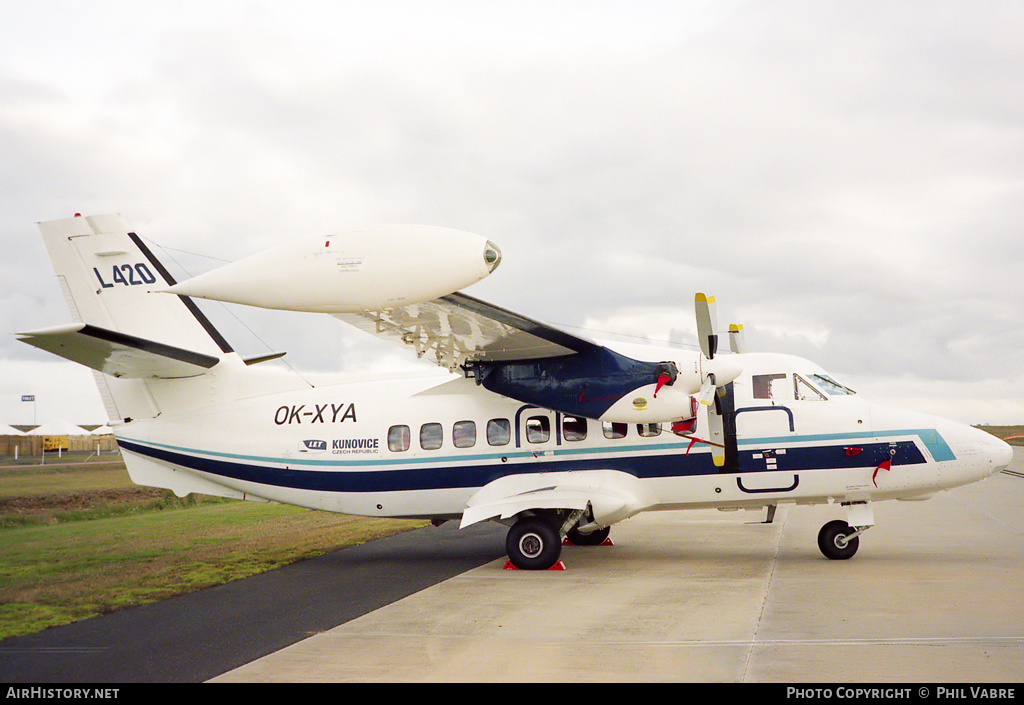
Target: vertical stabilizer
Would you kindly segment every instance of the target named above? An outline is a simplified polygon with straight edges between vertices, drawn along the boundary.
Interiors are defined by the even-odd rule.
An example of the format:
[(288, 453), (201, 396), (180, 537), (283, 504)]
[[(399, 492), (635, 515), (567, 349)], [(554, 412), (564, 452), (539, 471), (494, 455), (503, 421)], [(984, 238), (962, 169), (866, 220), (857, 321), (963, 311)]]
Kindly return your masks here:
[(233, 350), (190, 298), (150, 292), (176, 283), (169, 273), (119, 215), (103, 215), (42, 222), (39, 227), (73, 318), (79, 325), (28, 334), (24, 341), (97, 369), (97, 384), (111, 420), (155, 417), (166, 405), (179, 406), (181, 400), (167, 397), (167, 380), (202, 376)]

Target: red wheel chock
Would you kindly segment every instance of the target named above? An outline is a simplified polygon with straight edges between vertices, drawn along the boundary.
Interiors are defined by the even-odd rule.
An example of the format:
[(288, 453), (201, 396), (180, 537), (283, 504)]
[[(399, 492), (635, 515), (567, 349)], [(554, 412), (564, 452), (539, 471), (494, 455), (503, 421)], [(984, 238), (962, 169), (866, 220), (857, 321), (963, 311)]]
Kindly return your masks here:
[[(546, 570), (551, 571), (562, 571), (566, 570), (566, 566), (562, 560), (559, 560), (553, 565)], [(511, 561), (507, 561), (502, 570), (519, 570)]]

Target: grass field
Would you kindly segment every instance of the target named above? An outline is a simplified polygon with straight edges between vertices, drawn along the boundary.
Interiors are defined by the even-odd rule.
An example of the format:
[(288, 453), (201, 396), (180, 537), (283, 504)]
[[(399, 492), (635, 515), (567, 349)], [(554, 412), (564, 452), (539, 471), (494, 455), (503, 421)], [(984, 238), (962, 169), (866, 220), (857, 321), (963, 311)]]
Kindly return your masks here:
[(1009, 444), (1019, 446), (1024, 446), (1024, 426), (1017, 425), (1015, 426), (980, 426), (978, 427), (1000, 438), (1006, 439)]
[(360, 518), (283, 506), (191, 495), (180, 499), (167, 492), (133, 486), (122, 463), (66, 462), (61, 465), (0, 467), (0, 638), (28, 633), (127, 607), (144, 604), (240, 578), (379, 537), (422, 526), (424, 522)]

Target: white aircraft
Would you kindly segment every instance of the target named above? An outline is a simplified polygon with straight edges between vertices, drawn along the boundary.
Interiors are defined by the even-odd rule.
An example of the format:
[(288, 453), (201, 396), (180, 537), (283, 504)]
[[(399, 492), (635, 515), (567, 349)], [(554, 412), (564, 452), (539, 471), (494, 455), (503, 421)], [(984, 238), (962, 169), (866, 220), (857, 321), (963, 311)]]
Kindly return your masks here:
[[(507, 525), (508, 561), (520, 570), (558, 567), (564, 537), (574, 544), (601, 544), (613, 524), (647, 510), (761, 509), (770, 522), (778, 504), (835, 504), (845, 508), (846, 518), (824, 524), (817, 543), (827, 558), (846, 559), (855, 554), (861, 533), (874, 524), (873, 503), (882, 500), (923, 500), (942, 490), (983, 479), (1010, 464), (1012, 448), (985, 432), (952, 421), (871, 404), (806, 360), (791, 356), (742, 352), (742, 327), (729, 326), (730, 353), (718, 354), (714, 299), (697, 293), (695, 304), (701, 351), (610, 348), (475, 299), (458, 290), (488, 276), (500, 262), (499, 248), (479, 236), (440, 228), (382, 226), (284, 245), (178, 284), (118, 215), (46, 221), (39, 226), (76, 323), (19, 335), (24, 342), (93, 368), (132, 481), (169, 490), (283, 503), (355, 515), (458, 520), (462, 527), (489, 519)], [(252, 365), (277, 356), (243, 360), (200, 312), (192, 296), (284, 310), (325, 312), (368, 333), (403, 344), (454, 373), (451, 377), (313, 387), (301, 381), (282, 389), (279, 376)]]

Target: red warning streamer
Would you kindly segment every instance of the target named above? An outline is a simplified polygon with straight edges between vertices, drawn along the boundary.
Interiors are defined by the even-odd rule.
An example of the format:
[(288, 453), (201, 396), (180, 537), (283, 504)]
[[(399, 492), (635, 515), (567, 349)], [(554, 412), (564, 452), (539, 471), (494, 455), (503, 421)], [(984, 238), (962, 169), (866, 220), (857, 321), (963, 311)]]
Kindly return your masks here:
[(876, 468), (872, 476), (873, 485), (874, 484), (876, 488), (877, 486), (876, 478), (879, 471), (885, 469), (883, 470), (890, 471), (891, 469), (891, 461), (885, 460)]

